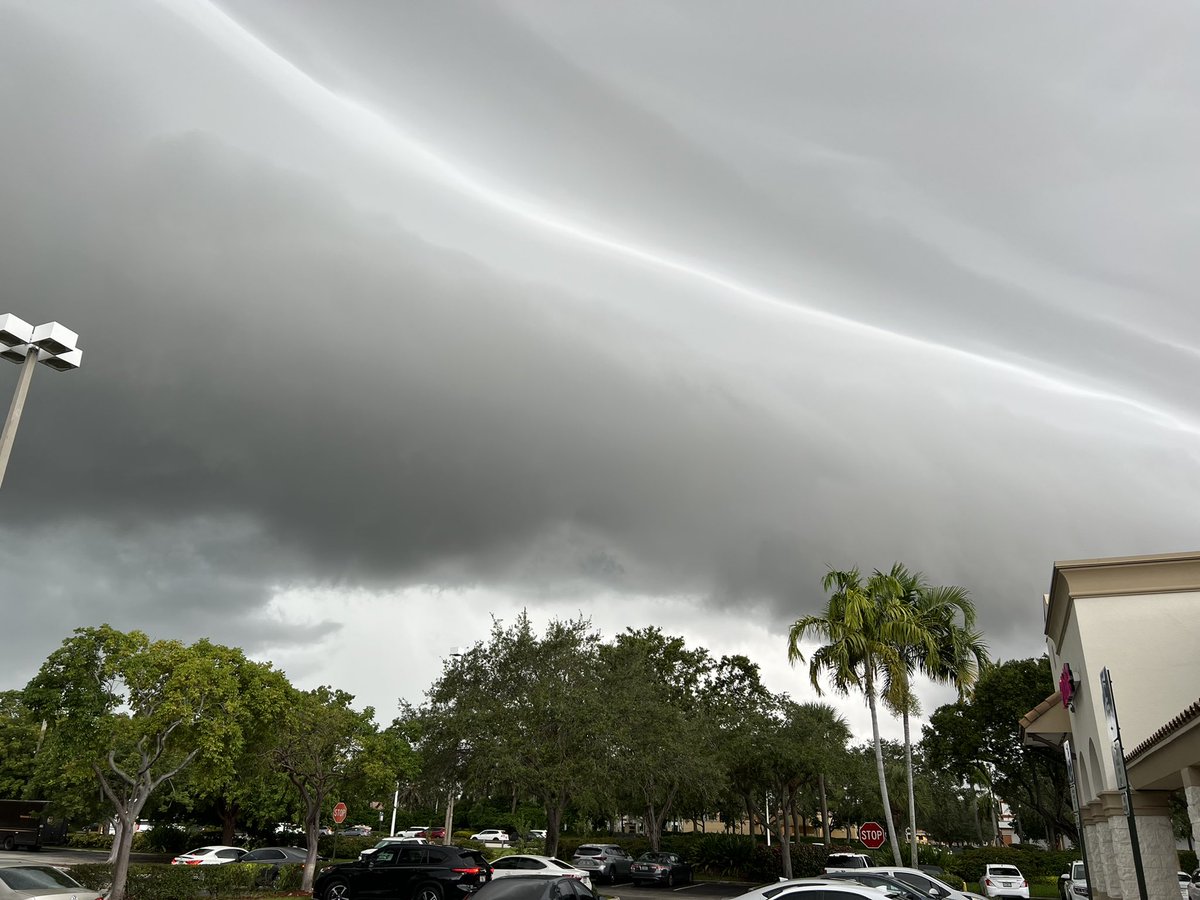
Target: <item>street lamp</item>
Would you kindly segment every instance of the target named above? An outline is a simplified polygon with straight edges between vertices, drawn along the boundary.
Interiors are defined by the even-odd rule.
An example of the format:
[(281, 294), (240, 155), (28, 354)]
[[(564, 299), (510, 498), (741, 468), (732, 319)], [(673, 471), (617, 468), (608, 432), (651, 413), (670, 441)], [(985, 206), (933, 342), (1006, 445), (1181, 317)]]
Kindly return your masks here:
[(78, 335), (56, 322), (49, 322), (35, 327), (11, 314), (0, 315), (0, 357), (22, 366), (11, 404), (0, 437), (0, 485), (2, 483), (29, 387), (35, 362), (39, 362), (57, 371), (68, 371), (79, 368), (83, 351), (76, 346)]

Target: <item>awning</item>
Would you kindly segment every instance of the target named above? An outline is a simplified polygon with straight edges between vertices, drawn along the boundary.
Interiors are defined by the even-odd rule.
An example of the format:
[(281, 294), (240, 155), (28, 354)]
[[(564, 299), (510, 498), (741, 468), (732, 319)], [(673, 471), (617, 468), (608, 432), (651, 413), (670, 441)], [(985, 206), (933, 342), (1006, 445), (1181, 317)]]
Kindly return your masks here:
[(1038, 746), (1060, 749), (1063, 743), (1071, 734), (1071, 725), (1067, 709), (1063, 706), (1061, 694), (1055, 692), (1019, 719), (1022, 736), (1022, 743), (1027, 746)]

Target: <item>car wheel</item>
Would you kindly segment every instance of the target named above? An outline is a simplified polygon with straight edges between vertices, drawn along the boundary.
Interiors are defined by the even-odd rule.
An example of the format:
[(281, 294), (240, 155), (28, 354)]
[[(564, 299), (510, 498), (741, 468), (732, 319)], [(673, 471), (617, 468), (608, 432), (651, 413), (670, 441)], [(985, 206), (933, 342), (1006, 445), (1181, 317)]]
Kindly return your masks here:
[(3, 845), (3, 849), (7, 851), (11, 851), (15, 849), (15, 839), (13, 835), (9, 835), (4, 838)]
[(334, 881), (325, 888), (323, 895), (323, 900), (349, 900), (350, 896), (349, 886), (345, 882)]
[(669, 871), (667, 875), (666, 884), (667, 888), (673, 888), (675, 884), (674, 875), (673, 871)]
[(442, 890), (440, 886), (434, 883), (428, 883), (421, 886), (413, 896), (413, 900), (442, 900)]

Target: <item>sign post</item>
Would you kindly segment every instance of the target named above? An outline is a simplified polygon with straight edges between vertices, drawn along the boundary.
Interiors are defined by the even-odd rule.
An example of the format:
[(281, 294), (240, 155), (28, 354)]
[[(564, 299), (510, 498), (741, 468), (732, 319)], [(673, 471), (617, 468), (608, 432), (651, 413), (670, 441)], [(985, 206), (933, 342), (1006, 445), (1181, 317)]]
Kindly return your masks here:
[(1092, 884), (1085, 835), (1084, 824), (1081, 812), (1078, 791), (1075, 776), (1075, 763), (1070, 739), (1066, 739), (1063, 743), (1071, 802), (1076, 823), (1082, 862), (1084, 869), (1085, 880), (1091, 897)]
[[(332, 813), (332, 817), (336, 825), (341, 825), (346, 819), (348, 812), (348, 808), (344, 802), (338, 802), (334, 807)], [(331, 858), (336, 860), (336, 851), (337, 835), (339, 829), (335, 826), (333, 837), (333, 850)]]
[(861, 825), (858, 830), (859, 840), (868, 848), (872, 850), (876, 850), (882, 847), (886, 840), (887, 835), (884, 829), (877, 823), (872, 820)]
[(1104, 711), (1108, 726), (1113, 760), (1116, 774), (1117, 786), (1121, 791), (1125, 812), (1127, 816), (1134, 867), (1140, 900), (1147, 900), (1148, 896), (1132, 798), (1132, 789), (1128, 779), (1116, 710), (1111, 677), (1108, 667), (1104, 667), (1100, 674)]

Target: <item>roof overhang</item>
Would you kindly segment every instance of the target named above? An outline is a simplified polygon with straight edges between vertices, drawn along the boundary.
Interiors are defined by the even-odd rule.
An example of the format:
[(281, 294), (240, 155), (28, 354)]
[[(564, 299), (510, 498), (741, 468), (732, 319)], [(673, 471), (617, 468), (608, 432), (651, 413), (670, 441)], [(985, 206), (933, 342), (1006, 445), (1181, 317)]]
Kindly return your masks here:
[(1044, 747), (1060, 749), (1064, 740), (1070, 736), (1072, 729), (1067, 709), (1063, 706), (1061, 695), (1055, 692), (1019, 719), (1022, 737), (1022, 743), (1027, 746)]
[(1200, 758), (1200, 699), (1187, 708), (1126, 755), (1126, 767), (1130, 782), (1138, 790), (1174, 790), (1183, 786), (1182, 770), (1195, 765)]
[(1050, 590), (1045, 603), (1045, 634), (1056, 647), (1060, 647), (1072, 600), (1085, 597), (1142, 595), (1200, 590), (1200, 552), (1064, 561), (1054, 563)]

